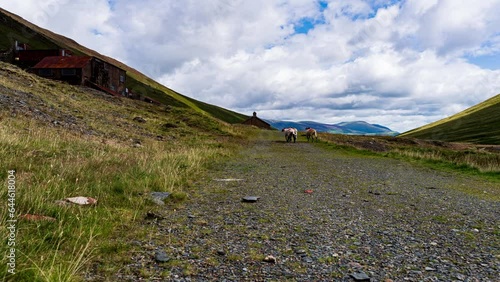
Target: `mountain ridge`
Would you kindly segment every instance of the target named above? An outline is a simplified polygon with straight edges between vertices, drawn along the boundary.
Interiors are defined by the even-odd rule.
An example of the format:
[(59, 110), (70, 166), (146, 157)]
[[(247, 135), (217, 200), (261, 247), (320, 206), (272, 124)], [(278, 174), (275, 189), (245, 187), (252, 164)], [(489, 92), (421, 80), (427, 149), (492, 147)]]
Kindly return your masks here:
[(279, 129), (286, 127), (294, 127), (300, 130), (305, 130), (306, 127), (310, 127), (315, 129), (319, 132), (333, 133), (336, 134), (359, 135), (370, 135), (391, 136), (395, 136), (399, 134), (398, 132), (394, 131), (387, 127), (377, 124), (371, 124), (364, 121), (360, 121), (342, 122), (335, 124), (327, 124), (318, 122), (310, 121), (286, 121), (267, 119), (266, 122), (270, 123), (272, 127)]

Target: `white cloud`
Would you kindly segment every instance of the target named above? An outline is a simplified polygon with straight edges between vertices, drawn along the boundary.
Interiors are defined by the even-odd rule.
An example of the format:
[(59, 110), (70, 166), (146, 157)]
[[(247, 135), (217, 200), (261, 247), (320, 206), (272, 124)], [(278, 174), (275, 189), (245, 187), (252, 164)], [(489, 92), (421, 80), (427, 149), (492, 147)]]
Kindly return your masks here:
[[(500, 0), (469, 1), (459, 0), (329, 0), (326, 9), (319, 1), (309, 0), (268, 1), (218, 0), (197, 1), (149, 0), (84, 0), (14, 1), (0, 0), (0, 6), (39, 25), (72, 38), (82, 44), (123, 61), (179, 92), (194, 98), (248, 114), (257, 110), (260, 117), (275, 119), (313, 120), (321, 122), (338, 122), (352, 120), (363, 120), (384, 125), (399, 131), (405, 131), (449, 115), (486, 99), (500, 92), (500, 71), (483, 68), (467, 62), (467, 56), (500, 56), (500, 17), (496, 11), (500, 10)], [(305, 22), (315, 24), (304, 34), (295, 34), (295, 29)]]

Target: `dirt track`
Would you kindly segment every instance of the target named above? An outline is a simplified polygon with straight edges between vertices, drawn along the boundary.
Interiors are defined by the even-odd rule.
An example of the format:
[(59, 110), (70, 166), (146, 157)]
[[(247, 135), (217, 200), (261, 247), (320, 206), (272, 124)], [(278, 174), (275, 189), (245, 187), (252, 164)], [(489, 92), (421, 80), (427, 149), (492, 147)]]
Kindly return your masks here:
[[(498, 281), (500, 250), (499, 228), (500, 203), (487, 200), (488, 194), (500, 192), (500, 184), (481, 181), (423, 168), (418, 168), (406, 163), (386, 158), (355, 157), (303, 142), (293, 144), (285, 143), (281, 135), (268, 133), (232, 161), (212, 171), (211, 176), (196, 183), (201, 192), (175, 212), (165, 211), (163, 220), (145, 222), (145, 228), (151, 228), (151, 238), (138, 240), (135, 244), (145, 251), (133, 256), (134, 263), (126, 266), (115, 278), (130, 281), (140, 279), (141, 270), (146, 269), (161, 281), (354, 281), (368, 278), (372, 281), (407, 281)], [(486, 195), (481, 199), (459, 191), (474, 189)], [(245, 203), (240, 200), (246, 196), (257, 196), (261, 198), (256, 203)], [(163, 251), (168, 261), (161, 264), (155, 260), (155, 254)], [(275, 263), (263, 261), (266, 256), (277, 258)]]

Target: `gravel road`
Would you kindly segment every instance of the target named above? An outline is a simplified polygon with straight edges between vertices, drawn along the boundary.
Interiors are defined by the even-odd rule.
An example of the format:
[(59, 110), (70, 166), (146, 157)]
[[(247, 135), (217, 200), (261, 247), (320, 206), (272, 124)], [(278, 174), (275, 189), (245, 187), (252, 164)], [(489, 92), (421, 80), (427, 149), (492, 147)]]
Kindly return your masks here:
[[(134, 264), (126, 266), (127, 270), (117, 276), (122, 280), (144, 280), (137, 274), (145, 269), (154, 274), (149, 280), (178, 281), (499, 281), (500, 255), (499, 224), (500, 204), (496, 201), (488, 200), (488, 194), (500, 193), (500, 184), (470, 178), (419, 167), (392, 159), (349, 155), (305, 142), (285, 143), (281, 135), (269, 133), (254, 143), (233, 160), (211, 171), (210, 176), (196, 183), (201, 192), (175, 211), (165, 212), (162, 220), (145, 222), (145, 228), (151, 228), (151, 238), (134, 242), (146, 250), (134, 257)], [(485, 196), (480, 198), (461, 192), (468, 189), (479, 191)], [(244, 196), (259, 196), (257, 202), (242, 202)]]

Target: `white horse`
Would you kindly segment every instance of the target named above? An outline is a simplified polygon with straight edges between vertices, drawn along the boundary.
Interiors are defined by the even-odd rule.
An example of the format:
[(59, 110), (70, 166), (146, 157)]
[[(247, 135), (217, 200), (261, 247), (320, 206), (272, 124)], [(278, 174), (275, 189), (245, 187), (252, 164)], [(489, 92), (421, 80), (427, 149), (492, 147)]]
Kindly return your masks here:
[(282, 131), (283, 132), (285, 133), (285, 138), (286, 142), (291, 142), (291, 141), (293, 137), (293, 141), (295, 144), (297, 137), (297, 129), (295, 128), (283, 128)]
[(306, 136), (309, 143), (310, 139), (312, 141), (317, 141), (317, 133), (315, 129), (308, 127), (306, 129)]

